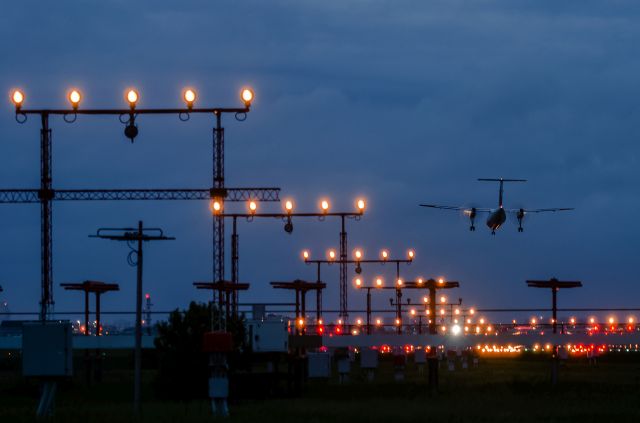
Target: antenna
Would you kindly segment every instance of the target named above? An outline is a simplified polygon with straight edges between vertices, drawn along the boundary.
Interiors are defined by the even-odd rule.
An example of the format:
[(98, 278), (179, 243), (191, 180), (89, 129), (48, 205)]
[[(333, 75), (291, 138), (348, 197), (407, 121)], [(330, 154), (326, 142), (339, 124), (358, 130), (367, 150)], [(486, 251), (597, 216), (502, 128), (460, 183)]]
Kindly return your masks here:
[(478, 181), (485, 181), (498, 182), (500, 183), (499, 192), (499, 207), (502, 208), (503, 206), (503, 183), (506, 182), (527, 182), (527, 180), (523, 179), (515, 179), (493, 178), (478, 178)]

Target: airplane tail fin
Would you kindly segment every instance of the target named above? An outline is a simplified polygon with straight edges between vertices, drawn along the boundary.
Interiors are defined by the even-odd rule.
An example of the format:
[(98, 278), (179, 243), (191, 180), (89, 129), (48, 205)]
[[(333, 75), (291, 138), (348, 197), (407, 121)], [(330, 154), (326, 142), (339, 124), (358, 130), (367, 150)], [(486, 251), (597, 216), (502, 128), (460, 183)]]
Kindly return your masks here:
[(478, 181), (485, 181), (498, 182), (500, 183), (499, 192), (499, 207), (502, 208), (503, 206), (503, 183), (506, 182), (525, 182), (528, 180), (522, 179), (515, 179), (493, 178), (478, 178)]
[(478, 178), (478, 181), (484, 181), (503, 182), (527, 182), (527, 180), (525, 179), (513, 179), (495, 178)]

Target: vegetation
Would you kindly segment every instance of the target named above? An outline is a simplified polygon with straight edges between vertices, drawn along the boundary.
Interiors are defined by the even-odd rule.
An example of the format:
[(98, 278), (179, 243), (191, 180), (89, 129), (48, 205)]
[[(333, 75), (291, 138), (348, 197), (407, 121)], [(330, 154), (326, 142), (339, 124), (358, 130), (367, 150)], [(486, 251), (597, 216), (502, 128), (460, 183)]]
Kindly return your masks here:
[[(231, 422), (278, 422), (395, 422), (423, 420), (449, 422), (600, 422), (614, 419), (619, 422), (640, 420), (640, 409), (637, 402), (640, 385), (640, 363), (635, 355), (623, 356), (607, 356), (595, 368), (580, 360), (573, 360), (561, 368), (559, 385), (554, 389), (549, 383), (549, 361), (541, 356), (525, 356), (519, 359), (483, 359), (479, 368), (450, 372), (441, 368), (439, 395), (430, 396), (423, 376), (412, 363), (406, 370), (407, 380), (403, 383), (393, 383), (393, 366), (389, 360), (384, 360), (374, 382), (368, 384), (357, 368), (353, 369), (350, 384), (339, 386), (334, 378), (329, 381), (312, 381), (302, 395), (296, 398), (280, 398), (263, 401), (237, 400), (231, 403)], [(106, 373), (104, 383), (86, 388), (79, 374), (71, 384), (62, 386), (58, 395), (55, 422), (123, 423), (136, 420), (131, 415), (131, 371), (113, 369)], [(156, 372), (148, 369), (145, 373), (143, 414), (139, 421), (159, 423), (166, 422), (203, 422), (212, 420), (207, 400), (194, 400), (186, 402), (161, 401), (154, 393), (153, 382)], [(11, 377), (4, 373), (0, 382), (0, 422), (32, 422), (37, 399), (37, 386), (32, 382), (26, 382), (15, 372)]]
[[(203, 335), (213, 328), (221, 327), (221, 317), (218, 309), (207, 304), (191, 302), (188, 309), (184, 311), (176, 310), (170, 314), (168, 321), (158, 324), (158, 336), (155, 343), (159, 359), (159, 367), (156, 382), (157, 396), (162, 399), (187, 400), (201, 398), (205, 398), (208, 392), (208, 357), (202, 350)], [(236, 350), (240, 350), (244, 347), (245, 339), (244, 319), (240, 318), (232, 318), (227, 324), (227, 328), (233, 335)]]

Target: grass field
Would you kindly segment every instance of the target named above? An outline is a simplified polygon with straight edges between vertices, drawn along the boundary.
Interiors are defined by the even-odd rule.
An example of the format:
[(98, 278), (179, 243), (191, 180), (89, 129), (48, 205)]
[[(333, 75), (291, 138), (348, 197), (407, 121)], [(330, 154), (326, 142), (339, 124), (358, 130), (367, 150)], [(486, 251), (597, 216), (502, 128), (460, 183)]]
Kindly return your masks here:
[[(384, 361), (374, 383), (367, 383), (359, 370), (355, 368), (349, 384), (339, 386), (335, 380), (310, 382), (302, 396), (291, 398), (234, 401), (231, 405), (231, 422), (388, 422), (411, 421), (474, 422), (573, 422), (640, 421), (640, 356), (632, 355), (623, 356), (606, 356), (594, 367), (581, 360), (570, 360), (560, 371), (560, 384), (554, 388), (549, 383), (549, 361), (531, 356), (514, 359), (482, 359), (479, 368), (449, 372), (443, 367), (440, 372), (440, 387), (438, 395), (429, 395), (425, 379), (413, 365), (407, 365), (405, 383), (393, 383), (391, 363)], [(154, 399), (151, 387), (153, 371), (146, 371), (143, 413), (140, 420), (133, 419), (131, 412), (131, 374), (127, 371), (109, 371), (103, 383), (86, 388), (80, 377), (59, 390), (54, 422), (97, 422), (122, 423), (132, 421), (157, 422), (203, 422), (212, 420), (207, 401), (196, 401), (185, 403), (161, 402)], [(33, 421), (38, 394), (37, 386), (20, 378), (14, 373), (4, 372), (0, 384), (0, 422), (20, 422)]]

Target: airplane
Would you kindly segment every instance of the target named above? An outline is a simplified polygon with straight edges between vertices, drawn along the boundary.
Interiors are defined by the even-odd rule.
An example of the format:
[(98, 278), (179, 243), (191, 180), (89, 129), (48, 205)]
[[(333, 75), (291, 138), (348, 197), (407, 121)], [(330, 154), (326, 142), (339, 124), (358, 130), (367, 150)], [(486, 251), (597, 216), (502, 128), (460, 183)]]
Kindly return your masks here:
[(428, 204), (420, 204), (421, 207), (434, 208), (438, 209), (462, 211), (470, 220), (470, 231), (475, 231), (475, 219), (479, 213), (488, 213), (488, 217), (485, 224), (491, 229), (493, 236), (506, 220), (507, 213), (512, 213), (518, 221), (518, 232), (523, 232), (523, 220), (528, 213), (533, 213), (552, 212), (574, 210), (573, 208), (559, 208), (527, 209), (522, 208), (514, 209), (504, 209), (503, 204), (503, 187), (505, 182), (527, 182), (523, 179), (485, 178), (479, 178), (478, 181), (482, 181), (499, 182), (499, 200), (497, 209), (470, 207), (447, 206)]

